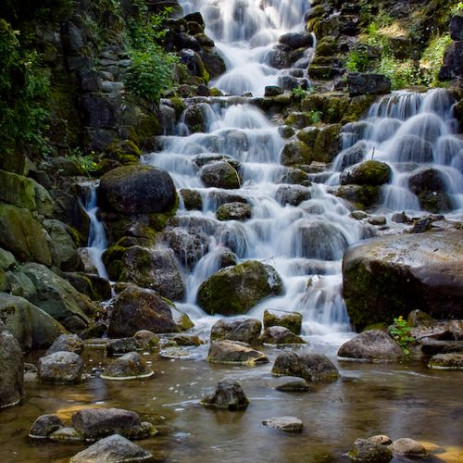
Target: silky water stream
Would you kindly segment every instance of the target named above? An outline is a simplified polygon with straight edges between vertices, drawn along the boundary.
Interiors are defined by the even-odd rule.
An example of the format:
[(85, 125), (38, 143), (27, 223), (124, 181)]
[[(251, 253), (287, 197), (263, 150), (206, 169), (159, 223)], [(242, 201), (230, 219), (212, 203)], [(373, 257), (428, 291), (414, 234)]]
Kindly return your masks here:
[[(337, 364), (336, 351), (341, 343), (353, 335), (341, 293), (341, 258), (346, 247), (372, 234), (371, 227), (351, 218), (349, 208), (330, 192), (338, 185), (340, 168), (371, 157), (390, 163), (394, 173), (392, 183), (384, 188), (379, 212), (389, 217), (396, 211), (422, 215), (417, 197), (408, 188), (410, 176), (431, 166), (441, 174), (452, 214), (457, 217), (461, 214), (463, 150), (451, 116), (451, 101), (446, 91), (435, 91), (425, 94), (401, 93), (388, 96), (373, 106), (365, 120), (344, 127), (344, 145), (324, 183), (314, 177), (312, 185), (289, 185), (290, 170), (280, 164), (280, 154), (285, 142), (276, 127), (257, 108), (230, 98), (196, 101), (206, 116), (207, 130), (190, 135), (182, 121), (171, 134), (160, 138), (161, 151), (145, 155), (142, 161), (170, 171), (177, 188), (195, 190), (202, 198), (202, 210), (188, 211), (181, 202), (176, 221), (179, 228), (208, 237), (202, 258), (185, 266), (186, 300), (175, 304), (195, 321), (195, 332), (207, 340), (210, 327), (219, 318), (207, 316), (195, 303), (199, 284), (218, 269), (222, 251), (229, 247), (241, 262), (253, 258), (272, 265), (283, 278), (285, 294), (262, 302), (248, 316), (261, 319), (265, 308), (302, 312), (304, 318), (303, 336), (308, 343), (304, 348), (327, 353)], [(26, 397), (22, 405), (0, 412), (0, 458), (11, 463), (65, 462), (85, 446), (32, 441), (25, 437), (33, 421), (43, 413), (58, 413), (66, 422), (74, 411), (86, 407), (119, 407), (137, 411), (143, 419), (159, 425), (160, 435), (138, 442), (160, 461), (184, 463), (257, 463), (323, 463), (348, 461), (345, 453), (356, 438), (387, 433), (391, 438), (410, 437), (436, 446), (430, 461), (463, 462), (463, 373), (428, 370), (420, 364), (372, 364), (338, 363), (342, 378), (333, 384), (316, 386), (308, 393), (286, 393), (271, 388), (271, 365), (281, 349), (264, 347), (271, 363), (253, 368), (206, 363), (207, 345), (197, 348), (188, 359), (169, 359), (149, 352), (144, 355), (156, 373), (151, 379), (122, 382), (101, 380), (97, 375), (108, 361), (102, 348), (86, 348), (84, 356), (91, 378), (80, 386), (44, 386), (26, 376)], [(303, 30), (301, 21), (309, 2), (298, 0), (235, 0), (228, 2), (199, 0), (182, 3), (186, 13), (201, 10), (208, 26), (207, 31), (226, 57), (230, 72), (213, 84), (230, 94), (262, 94), (264, 85), (275, 84), (287, 71), (278, 71), (265, 64), (277, 37), (285, 32)], [(202, 407), (198, 401), (224, 379), (238, 379), (251, 403), (244, 412), (213, 411)], [(241, 187), (235, 190), (205, 188), (200, 179), (200, 166), (220, 153), (239, 167)], [(250, 220), (218, 222), (215, 209), (232, 195), (253, 206)], [(261, 425), (265, 418), (296, 415), (304, 422), (303, 434), (285, 434)], [(361, 156), (353, 161), (350, 156), (353, 145), (361, 146)], [(291, 197), (304, 197), (296, 206)]]

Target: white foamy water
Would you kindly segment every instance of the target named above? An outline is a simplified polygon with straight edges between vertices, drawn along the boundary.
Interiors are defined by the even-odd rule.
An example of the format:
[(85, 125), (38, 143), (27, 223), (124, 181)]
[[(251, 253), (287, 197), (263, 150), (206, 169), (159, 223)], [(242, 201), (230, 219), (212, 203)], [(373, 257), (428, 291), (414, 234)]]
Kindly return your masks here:
[[(265, 85), (277, 85), (278, 77), (287, 72), (278, 70), (268, 64), (275, 44), (280, 36), (288, 32), (303, 31), (304, 21), (304, 14), (310, 9), (310, 2), (306, 0), (229, 0), (225, 1), (211, 0), (188, 0), (180, 2), (185, 14), (200, 11), (206, 23), (206, 32), (215, 42), (216, 46), (224, 55), (228, 72), (210, 84), (228, 94), (235, 95), (251, 93), (255, 96), (263, 95)], [(300, 58), (302, 64), (305, 58), (309, 58), (310, 50), (307, 55)]]

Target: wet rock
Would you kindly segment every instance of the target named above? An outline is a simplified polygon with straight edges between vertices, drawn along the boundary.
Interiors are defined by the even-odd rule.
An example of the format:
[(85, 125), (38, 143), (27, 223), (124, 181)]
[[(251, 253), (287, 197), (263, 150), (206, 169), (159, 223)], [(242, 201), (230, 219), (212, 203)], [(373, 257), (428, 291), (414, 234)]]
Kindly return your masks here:
[(438, 340), (431, 338), (425, 338), (421, 340), (421, 351), (426, 357), (430, 357), (439, 354), (444, 354), (463, 353), (463, 341), (445, 340)]
[(72, 332), (78, 332), (86, 328), (91, 320), (92, 316), (98, 311), (97, 306), (86, 296), (80, 293), (68, 282), (43, 265), (34, 263), (29, 263), (21, 266), (21, 271), (28, 276), (33, 283), (36, 289), (36, 294), (30, 301), (47, 313), (60, 323), (67, 329)]
[(387, 222), (387, 220), (385, 216), (370, 216), (367, 221), (368, 221), (368, 223), (374, 226), (385, 226)]
[(290, 67), (290, 61), (288, 51), (279, 48), (275, 48), (267, 52), (265, 59), (266, 63), (271, 66), (277, 69), (284, 69)]
[(154, 373), (147, 365), (144, 359), (136, 352), (130, 352), (111, 362), (105, 369), (101, 375), (101, 378), (111, 380), (129, 380), (141, 378), (146, 378), (152, 376)]
[(330, 124), (321, 127), (317, 134), (313, 148), (313, 160), (319, 162), (328, 163), (332, 162), (341, 149), (341, 138), (340, 133), (342, 128), (341, 124)]
[(421, 207), (426, 210), (433, 213), (444, 212), (448, 211), (452, 209), (452, 201), (446, 193), (446, 183), (442, 174), (439, 170), (430, 168), (428, 169), (424, 169), (413, 175), (409, 179), (409, 185), (410, 189), (418, 198)]
[(65, 328), (51, 316), (39, 308), (23, 298), (4, 293), (0, 293), (0, 318), (5, 324), (8, 329), (20, 344), (22, 349), (27, 350), (34, 348), (42, 348), (50, 346), (57, 337), (66, 332)]
[(463, 318), (463, 276), (462, 270), (463, 253), (460, 245), (463, 233), (459, 231), (440, 231), (411, 235), (397, 235), (373, 239), (350, 248), (344, 253), (343, 266), (343, 292), (351, 322), (359, 329), (374, 323), (389, 322), (394, 318), (415, 309), (420, 309), (437, 318)]
[(307, 221), (301, 222), (296, 231), (295, 243), (296, 255), (307, 258), (312, 258), (333, 261), (341, 258), (348, 244), (343, 232), (336, 225), (323, 221), (318, 220), (314, 221)]
[(353, 97), (358, 95), (371, 94), (385, 94), (390, 93), (391, 87), (391, 80), (385, 76), (380, 74), (362, 73), (350, 73), (347, 77), (347, 83), (350, 96)]
[(286, 352), (276, 357), (272, 370), (272, 374), (276, 375), (291, 376), (297, 376), (303, 378), (309, 382), (329, 382), (337, 380), (340, 376), (338, 370), (325, 354), (303, 353), (297, 354), (294, 352)]
[(208, 126), (208, 116), (211, 110), (208, 104), (202, 103), (197, 104), (189, 105), (185, 111), (183, 119), (190, 133), (207, 132)]
[(234, 341), (224, 340), (226, 341), (211, 341), (211, 345), (208, 354), (207, 360), (211, 363), (235, 364), (252, 365), (260, 363), (268, 363), (268, 359), (266, 355), (258, 351), (253, 349), (247, 344)]
[(52, 441), (56, 442), (69, 443), (80, 443), (84, 440), (83, 436), (74, 428), (65, 426), (59, 428), (55, 431), (49, 434), (48, 438)]
[(341, 173), (340, 178), (341, 185), (351, 184), (377, 186), (390, 182), (392, 175), (391, 168), (385, 163), (374, 160), (369, 160), (357, 165), (350, 169), (345, 170)]
[(295, 334), (287, 328), (280, 326), (273, 326), (265, 329), (261, 337), (262, 342), (267, 344), (278, 345), (300, 344), (304, 344), (305, 342), (301, 337)]
[(379, 330), (368, 330), (357, 335), (353, 338), (342, 345), (338, 351), (338, 357), (344, 358), (374, 361), (388, 361), (399, 360), (403, 355), (402, 349), (400, 347), (387, 333)]
[(430, 360), (428, 364), (428, 368), (436, 369), (457, 370), (463, 370), (463, 353), (447, 353), (443, 354), (438, 354), (433, 356)]
[(160, 338), (156, 334), (151, 331), (147, 330), (140, 330), (133, 335), (133, 338), (136, 340), (138, 349), (144, 350), (148, 350), (153, 351), (158, 347), (160, 342)]
[(287, 204), (294, 206), (298, 206), (299, 204), (311, 198), (311, 190), (308, 188), (301, 185), (281, 185), (277, 190), (275, 194), (275, 199), (283, 206)]
[(82, 382), (85, 365), (83, 361), (78, 354), (71, 352), (55, 352), (55, 353), (39, 358), (38, 375), (41, 382), (51, 384), (74, 384)]
[[(211, 79), (219, 77), (226, 72), (226, 64), (219, 50), (215, 47), (203, 47), (199, 53), (202, 60), (205, 68)], [(201, 36), (199, 39), (200, 41), (202, 37)], [(198, 40), (198, 37), (194, 37)]]
[(153, 461), (152, 454), (118, 434), (115, 434), (98, 441), (86, 449), (80, 452), (70, 459), (70, 463), (101, 463), (106, 462), (117, 463), (132, 462), (137, 463)]
[(426, 448), (420, 443), (412, 439), (408, 438), (402, 438), (394, 441), (389, 447), (393, 454), (407, 457), (412, 458), (426, 458), (427, 454)]
[(340, 153), (341, 159), (339, 165), (340, 170), (343, 171), (347, 168), (355, 164), (357, 164), (364, 160), (366, 153), (368, 148), (366, 143), (363, 141), (359, 141), (351, 147)]
[(154, 167), (143, 165), (135, 165), (131, 166), (125, 166), (114, 169), (104, 175), (101, 179), (98, 191), (100, 204), (104, 210), (119, 212), (124, 215), (170, 212), (175, 209), (177, 198), (176, 190), (172, 179), (168, 172)]
[(187, 210), (202, 210), (202, 201), (201, 194), (196, 190), (189, 189), (183, 188), (179, 192), (182, 197), (184, 206)]
[(383, 445), (388, 445), (392, 444), (392, 440), (386, 435), (376, 435), (374, 436), (370, 437), (369, 436), (368, 441), (378, 444)]
[(283, 149), (281, 156), (281, 163), (285, 166), (300, 165), (298, 164), (306, 165), (310, 164), (313, 159), (313, 153), (309, 147), (299, 140), (292, 140), (287, 143)]
[(288, 125), (278, 126), (278, 132), (280, 135), (282, 137), (286, 139), (291, 138), (294, 134), (295, 133), (293, 128), (290, 126)]
[(64, 426), (63, 422), (61, 420), (57, 415), (51, 414), (46, 414), (38, 417), (35, 421), (31, 427), (29, 431), (29, 437), (41, 439), (42, 438), (46, 438), (52, 433)]
[[(110, 340), (106, 345), (106, 355), (109, 357), (123, 355), (130, 352), (134, 352), (138, 350), (139, 346), (138, 340), (135, 338), (136, 332), (134, 337), (130, 337)], [(155, 336), (153, 332), (153, 336)]]
[(238, 173), (232, 165), (224, 161), (219, 161), (205, 165), (200, 172), (200, 178), (206, 187), (211, 187), (227, 189), (239, 189), (241, 185)]
[(129, 287), (122, 292), (116, 299), (112, 310), (109, 317), (108, 335), (113, 338), (128, 337), (132, 336), (138, 331), (142, 329), (146, 329), (156, 333), (164, 333), (177, 331), (177, 326), (174, 321), (171, 308), (158, 294), (150, 290), (133, 287)]
[(357, 439), (351, 447), (347, 455), (353, 462), (366, 463), (388, 463), (393, 457), (392, 451), (386, 446), (366, 439)]
[(210, 408), (225, 409), (231, 411), (245, 410), (248, 406), (249, 402), (240, 384), (235, 381), (222, 381), (218, 383), (215, 391), (201, 400), (201, 404), (206, 407)]
[(313, 39), (312, 35), (305, 32), (289, 32), (279, 37), (279, 42), (285, 45), (294, 50), (295, 49), (313, 47)]
[(75, 334), (62, 334), (56, 339), (47, 351), (45, 355), (49, 355), (58, 352), (73, 352), (79, 355), (81, 354), (84, 348), (84, 344), (81, 338)]
[(309, 386), (306, 380), (302, 378), (293, 376), (281, 376), (283, 377), (278, 377), (273, 380), (270, 384), (270, 386), (277, 390), (287, 392), (306, 392), (310, 390)]
[(6, 327), (0, 320), (0, 364), (2, 367), (2, 373), (0, 376), (0, 409), (16, 405), (19, 403), (23, 396), (24, 390), (24, 381), (23, 377), (24, 363), (21, 347), (10, 331)]
[(289, 312), (281, 310), (267, 310), (267, 308), (264, 312), (263, 321), (264, 328), (266, 329), (273, 326), (280, 326), (284, 327), (288, 329), (295, 334), (298, 335), (301, 333), (302, 323), (303, 318), (301, 313), (297, 312)]
[(280, 95), (281, 95), (284, 93), (282, 88), (281, 87), (272, 85), (273, 86), (266, 86), (264, 96), (267, 97), (274, 97)]
[(232, 220), (245, 221), (251, 218), (252, 212), (252, 208), (249, 204), (240, 202), (234, 202), (225, 204), (219, 207), (216, 212), (216, 216), (218, 220), (223, 221)]
[(183, 299), (185, 292), (185, 287), (180, 267), (175, 258), (172, 250), (166, 249), (153, 249), (140, 246), (132, 246), (125, 249), (121, 249), (117, 246), (108, 250), (103, 257), (105, 263), (110, 277), (115, 280), (131, 282), (141, 287), (157, 291), (160, 295), (172, 300), (179, 300)]
[(211, 340), (218, 341), (226, 340), (243, 342), (254, 346), (262, 344), (259, 338), (261, 332), (262, 326), (261, 322), (258, 320), (246, 318), (232, 319), (226, 319), (222, 318), (213, 325), (211, 329)]
[(346, 200), (353, 203), (354, 207), (360, 209), (365, 209), (376, 204), (380, 200), (381, 187), (377, 186), (363, 185), (345, 185), (339, 187), (335, 195)]
[(268, 296), (281, 294), (283, 288), (281, 278), (271, 266), (265, 265), (258, 261), (247, 261), (231, 267), (225, 268), (214, 274), (201, 284), (198, 291), (198, 303), (208, 314), (237, 315), (242, 314), (247, 312), (260, 301)]
[(276, 429), (282, 431), (292, 433), (299, 433), (303, 431), (303, 422), (299, 418), (290, 416), (284, 416), (282, 417), (265, 419), (262, 423), (264, 426), (268, 426)]

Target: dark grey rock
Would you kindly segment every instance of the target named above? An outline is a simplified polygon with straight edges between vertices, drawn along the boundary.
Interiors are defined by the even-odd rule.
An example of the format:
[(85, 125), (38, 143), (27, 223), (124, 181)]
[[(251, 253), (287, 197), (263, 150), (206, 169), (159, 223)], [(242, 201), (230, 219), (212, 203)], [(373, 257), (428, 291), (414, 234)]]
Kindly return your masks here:
[(51, 414), (46, 414), (38, 417), (33, 424), (29, 431), (29, 437), (34, 438), (46, 438), (52, 433), (64, 426), (63, 422), (61, 420), (57, 415)]
[(47, 351), (45, 355), (49, 355), (60, 351), (73, 352), (79, 355), (81, 354), (84, 348), (84, 344), (82, 340), (78, 335), (74, 334), (62, 334), (56, 339)]
[(43, 383), (58, 384), (75, 384), (81, 382), (83, 378), (84, 369), (85, 365), (82, 359), (76, 353), (70, 352), (57, 352), (40, 358), (39, 361), (38, 372), (39, 378)]
[(206, 407), (212, 408), (225, 409), (232, 411), (237, 411), (246, 409), (249, 403), (249, 402), (240, 384), (235, 381), (223, 381), (218, 383), (215, 391), (201, 400), (201, 404)]
[(347, 81), (349, 93), (351, 97), (367, 94), (386, 94), (390, 92), (391, 88), (391, 81), (385, 76), (380, 74), (352, 73), (348, 74)]
[(0, 363), (2, 371), (0, 375), (0, 409), (18, 404), (22, 398), (24, 391), (23, 374), (24, 364), (22, 351), (18, 342), (0, 320)]

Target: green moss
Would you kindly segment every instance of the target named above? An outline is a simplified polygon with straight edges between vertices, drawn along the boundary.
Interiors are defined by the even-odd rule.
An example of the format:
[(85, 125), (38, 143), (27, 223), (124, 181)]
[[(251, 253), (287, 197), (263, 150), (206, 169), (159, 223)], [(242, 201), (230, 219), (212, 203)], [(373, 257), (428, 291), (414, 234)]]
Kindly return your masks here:
[(169, 99), (171, 103), (173, 108), (174, 108), (177, 119), (178, 117), (179, 119), (185, 109), (185, 104), (182, 98), (177, 97), (173, 97)]

